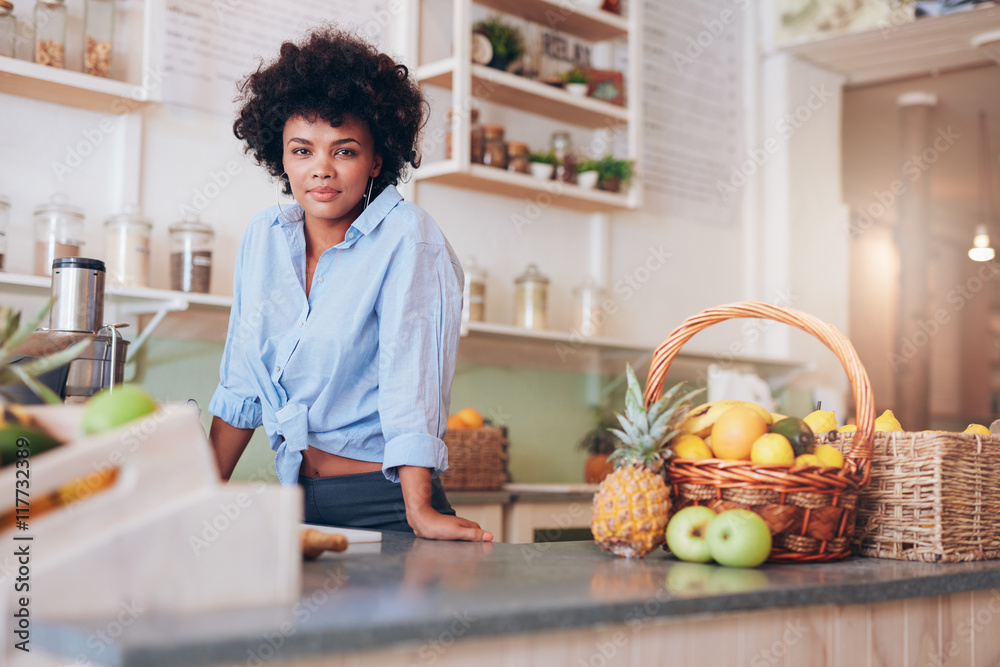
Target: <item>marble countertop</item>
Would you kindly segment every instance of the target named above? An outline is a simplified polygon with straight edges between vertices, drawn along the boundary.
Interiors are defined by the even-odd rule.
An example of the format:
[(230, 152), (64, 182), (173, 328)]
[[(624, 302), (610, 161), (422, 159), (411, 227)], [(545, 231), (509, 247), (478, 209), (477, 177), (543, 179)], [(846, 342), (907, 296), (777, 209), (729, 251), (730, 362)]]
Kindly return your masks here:
[(138, 613), (112, 643), (93, 641), (115, 620), (99, 618), (89, 622), (33, 621), (32, 645), (85, 664), (147, 667), (245, 664), (250, 654), (264, 646), (277, 657), (329, 655), (423, 641), (460, 627), (464, 638), (647, 621), (661, 617), (830, 603), (853, 604), (1000, 587), (1000, 560), (947, 565), (858, 558), (827, 564), (772, 565), (746, 570), (677, 562), (660, 550), (635, 562), (616, 558), (590, 542), (573, 542), (511, 545), (428, 541), (397, 533), (384, 533), (381, 544), (361, 544), (303, 565), (302, 600), (289, 607), (221, 612), (172, 617)]

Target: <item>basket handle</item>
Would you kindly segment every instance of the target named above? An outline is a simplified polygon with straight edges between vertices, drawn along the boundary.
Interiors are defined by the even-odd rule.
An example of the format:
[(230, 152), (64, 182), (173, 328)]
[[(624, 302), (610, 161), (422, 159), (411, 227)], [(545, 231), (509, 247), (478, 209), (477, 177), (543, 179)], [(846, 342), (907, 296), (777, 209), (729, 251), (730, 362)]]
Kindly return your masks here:
[[(662, 394), (664, 378), (672, 362), (684, 344), (697, 333), (711, 325), (730, 319), (747, 318), (769, 319), (796, 327), (816, 337), (835, 354), (846, 372), (855, 398), (858, 429), (853, 438), (853, 444), (847, 458), (855, 461), (855, 470), (862, 462), (871, 460), (873, 449), (875, 414), (872, 389), (868, 375), (849, 339), (834, 327), (807, 313), (796, 309), (757, 301), (748, 301), (722, 305), (707, 309), (683, 321), (654, 352), (645, 389), (645, 404), (650, 407)], [(864, 477), (868, 478), (870, 466), (865, 466)]]

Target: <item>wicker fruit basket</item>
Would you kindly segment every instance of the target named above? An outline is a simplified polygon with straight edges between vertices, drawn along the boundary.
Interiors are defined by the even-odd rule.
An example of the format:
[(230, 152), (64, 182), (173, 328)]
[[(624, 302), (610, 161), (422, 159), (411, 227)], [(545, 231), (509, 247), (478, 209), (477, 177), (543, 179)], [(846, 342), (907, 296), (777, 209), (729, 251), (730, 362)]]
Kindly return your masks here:
[(947, 432), (894, 432), (875, 434), (870, 484), (861, 495), (858, 507), (855, 540), (861, 554), (866, 556), (914, 561), (953, 562), (1000, 558), (1000, 523), (995, 519), (1000, 513), (1000, 437)]
[(477, 429), (451, 429), (446, 434), (444, 440), (448, 448), (449, 468), (441, 476), (442, 484), (446, 490), (462, 491), (467, 490), (500, 490), (508, 480), (507, 457), (508, 440), (505, 427), (485, 426)]
[(661, 396), (665, 374), (682, 346), (698, 332), (714, 324), (735, 318), (761, 318), (788, 324), (813, 335), (834, 352), (847, 374), (855, 398), (858, 427), (842, 468), (812, 466), (792, 468), (780, 465), (715, 459), (671, 459), (667, 475), (674, 497), (674, 511), (693, 504), (707, 505), (718, 511), (738, 508), (749, 509), (763, 518), (771, 529), (773, 541), (769, 562), (821, 562), (841, 559), (850, 555), (860, 491), (869, 483), (875, 416), (870, 381), (850, 341), (835, 328), (802, 311), (761, 302), (741, 302), (711, 308), (689, 318), (676, 328), (655, 351), (646, 384), (645, 403), (650, 406)]

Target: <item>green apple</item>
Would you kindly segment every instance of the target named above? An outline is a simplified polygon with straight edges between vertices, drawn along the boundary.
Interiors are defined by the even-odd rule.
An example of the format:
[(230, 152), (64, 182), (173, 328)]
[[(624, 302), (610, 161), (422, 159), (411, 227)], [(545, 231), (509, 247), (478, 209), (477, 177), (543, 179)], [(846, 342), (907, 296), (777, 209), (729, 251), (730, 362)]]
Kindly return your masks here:
[(717, 516), (713, 510), (704, 506), (693, 505), (680, 510), (670, 519), (666, 531), (666, 540), (669, 550), (680, 560), (703, 563), (710, 562), (712, 558), (705, 536), (708, 523)]
[(105, 389), (92, 396), (86, 403), (81, 420), (81, 432), (86, 435), (93, 435), (105, 432), (151, 413), (158, 409), (155, 400), (141, 388), (131, 385), (116, 386), (112, 391)]
[(750, 592), (765, 589), (769, 584), (769, 579), (765, 572), (759, 570), (742, 568), (712, 566), (713, 572), (706, 583), (705, 592), (715, 594), (728, 594)]
[(707, 591), (708, 583), (714, 571), (721, 569), (713, 565), (699, 563), (677, 562), (672, 562), (665, 578), (665, 587), (670, 593), (679, 597), (691, 597), (701, 595)]
[(720, 564), (733, 567), (756, 567), (765, 561), (770, 553), (772, 542), (770, 531), (765, 521), (751, 510), (735, 509), (722, 512), (709, 522), (706, 533), (706, 539), (712, 558)]

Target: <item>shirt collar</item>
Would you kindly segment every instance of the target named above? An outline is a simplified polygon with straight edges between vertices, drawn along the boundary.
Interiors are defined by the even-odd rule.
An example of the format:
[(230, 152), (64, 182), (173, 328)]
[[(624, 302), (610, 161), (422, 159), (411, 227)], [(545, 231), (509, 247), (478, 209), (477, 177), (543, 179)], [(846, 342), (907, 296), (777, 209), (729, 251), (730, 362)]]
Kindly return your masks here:
[[(370, 234), (397, 204), (403, 199), (394, 185), (388, 185), (362, 212), (349, 229), (343, 245), (350, 246), (357, 239), (358, 233), (366, 235)], [(284, 227), (291, 226), (300, 226), (303, 222), (303, 210), (297, 203), (280, 209), (275, 209), (276, 215), (270, 226), (279, 225)]]

